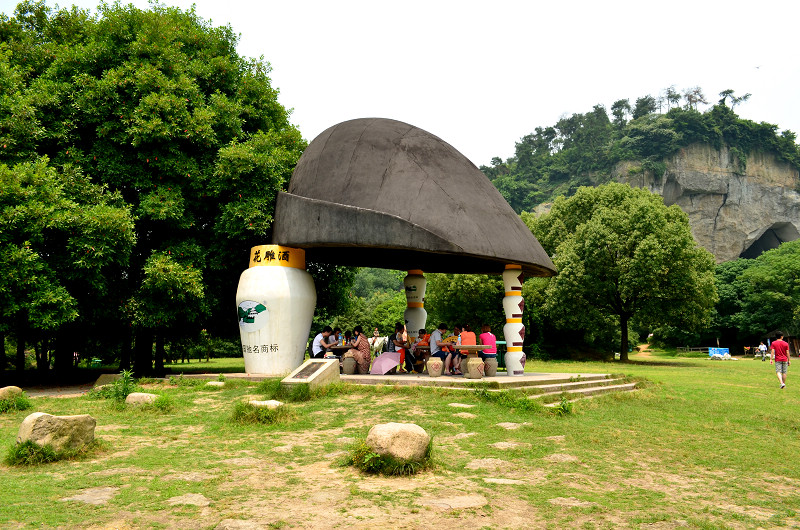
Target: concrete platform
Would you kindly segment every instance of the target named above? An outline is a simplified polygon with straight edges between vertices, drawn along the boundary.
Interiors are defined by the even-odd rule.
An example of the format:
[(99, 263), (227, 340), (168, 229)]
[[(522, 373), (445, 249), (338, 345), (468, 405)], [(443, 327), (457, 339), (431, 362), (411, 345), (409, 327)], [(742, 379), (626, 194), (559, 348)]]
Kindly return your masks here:
[[(521, 376), (509, 376), (502, 372), (492, 377), (485, 377), (479, 380), (465, 378), (461, 376), (449, 376), (431, 377), (426, 374), (362, 375), (348, 375), (340, 374), (340, 380), (351, 384), (370, 385), (432, 386), (437, 387), (464, 388), (483, 387), (502, 389), (523, 388), (544, 385), (590, 381), (603, 381), (611, 378), (611, 374), (583, 373), (541, 373), (531, 372)], [(232, 379), (246, 379), (252, 381), (259, 381), (273, 377), (260, 374), (238, 373), (224, 373), (224, 377)], [(216, 378), (218, 374), (184, 374), (184, 378), (200, 378), (205, 379)]]

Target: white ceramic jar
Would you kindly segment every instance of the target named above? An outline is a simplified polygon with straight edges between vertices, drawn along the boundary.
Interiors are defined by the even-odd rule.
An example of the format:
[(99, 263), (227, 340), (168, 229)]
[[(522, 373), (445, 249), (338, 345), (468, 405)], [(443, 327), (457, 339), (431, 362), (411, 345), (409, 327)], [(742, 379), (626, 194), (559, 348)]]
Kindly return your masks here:
[(276, 245), (261, 245), (251, 248), (249, 268), (242, 273), (236, 295), (239, 325), (246, 372), (276, 376), (287, 374), (302, 364), (316, 303), (316, 292), (312, 277), (305, 269), (304, 250)]

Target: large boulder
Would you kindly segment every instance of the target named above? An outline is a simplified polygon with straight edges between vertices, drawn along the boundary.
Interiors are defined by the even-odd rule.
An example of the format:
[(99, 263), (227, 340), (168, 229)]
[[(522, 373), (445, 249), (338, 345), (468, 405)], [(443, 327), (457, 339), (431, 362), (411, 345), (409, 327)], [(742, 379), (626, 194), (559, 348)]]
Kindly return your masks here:
[(96, 424), (96, 420), (89, 415), (56, 416), (41, 412), (36, 412), (26, 417), (20, 426), (16, 443), (23, 443), (27, 441), (31, 441), (41, 446), (50, 445), (55, 451), (72, 450), (77, 450), (93, 441)]
[(366, 444), (376, 453), (383, 456), (390, 456), (401, 460), (418, 462), (424, 459), (430, 441), (430, 437), (425, 430), (416, 424), (392, 422), (373, 426), (368, 433)]
[(19, 396), (23, 393), (22, 389), (16, 386), (9, 386), (0, 388), (0, 400), (13, 399)]
[(125, 402), (129, 405), (139, 405), (150, 404), (155, 402), (158, 396), (155, 394), (149, 393), (135, 392), (129, 394), (126, 398)]

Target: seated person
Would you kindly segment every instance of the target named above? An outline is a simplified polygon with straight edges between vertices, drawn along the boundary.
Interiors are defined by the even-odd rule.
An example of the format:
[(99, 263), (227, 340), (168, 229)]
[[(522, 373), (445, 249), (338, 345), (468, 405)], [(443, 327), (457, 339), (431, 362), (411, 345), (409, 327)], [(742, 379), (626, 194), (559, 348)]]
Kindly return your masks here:
[(479, 337), (479, 344), (492, 346), (483, 350), (479, 354), (484, 361), (488, 358), (496, 358), (497, 354), (496, 339), (495, 335), (491, 331), (491, 326), (484, 324), (481, 328), (482, 332)]
[[(452, 362), (452, 375), (461, 375), (461, 354), (454, 347), (450, 346), (448, 349), (451, 354)], [(452, 341), (455, 345), (460, 341), (462, 330), (462, 326), (459, 324), (455, 324), (453, 335), (446, 340)]]
[(327, 349), (336, 343), (332, 340), (329, 343), (328, 340), (331, 335), (333, 330), (330, 326), (325, 326), (322, 332), (316, 335), (312, 343), (311, 358), (324, 358)]
[(344, 345), (350, 345), (353, 341), (353, 333), (349, 330), (348, 330), (344, 332)]
[[(471, 331), (471, 327), (467, 324), (465, 324), (460, 336), (461, 340), (461, 345), (477, 345), (477, 338), (474, 332)], [(461, 360), (464, 361), (470, 353), (469, 350), (459, 350)]]
[(440, 359), (444, 362), (444, 369), (443, 373), (448, 374), (451, 360), (451, 355), (449, 351), (445, 349), (453, 342), (443, 339), (443, 337), (447, 332), (447, 327), (445, 323), (441, 323), (437, 329), (430, 335), (430, 354), (426, 356), (426, 360), (431, 357), (436, 357)]
[(397, 371), (400, 373), (405, 373), (405, 371), (402, 367), (404, 362), (407, 344), (403, 337), (405, 326), (400, 323), (396, 323), (395, 328), (395, 333), (389, 336), (388, 341), (388, 351), (395, 351), (400, 353), (400, 363)]
[(424, 329), (420, 329), (417, 337), (407, 350), (405, 366), (407, 371), (413, 373), (421, 373), (424, 368), (423, 355), (421, 355), (422, 352), (417, 353), (417, 347), (421, 345), (426, 347), (429, 343), (424, 339), (428, 338)]
[(352, 349), (348, 351), (350, 352), (356, 360), (359, 374), (368, 374), (371, 358), (370, 349), (368, 339), (364, 336), (362, 326), (355, 326), (353, 331), (355, 335), (355, 339), (352, 344)]

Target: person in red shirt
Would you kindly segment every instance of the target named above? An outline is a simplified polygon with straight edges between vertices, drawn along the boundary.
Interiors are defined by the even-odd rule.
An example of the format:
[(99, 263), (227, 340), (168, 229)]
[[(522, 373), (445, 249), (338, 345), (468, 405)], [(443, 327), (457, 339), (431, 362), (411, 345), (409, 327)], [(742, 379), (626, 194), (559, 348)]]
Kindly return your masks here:
[(789, 356), (789, 345), (783, 339), (783, 335), (779, 332), (776, 339), (771, 343), (770, 350), (772, 356), (770, 363), (775, 363), (776, 373), (779, 380), (781, 389), (785, 388), (787, 376), (788, 367), (790, 363)]

